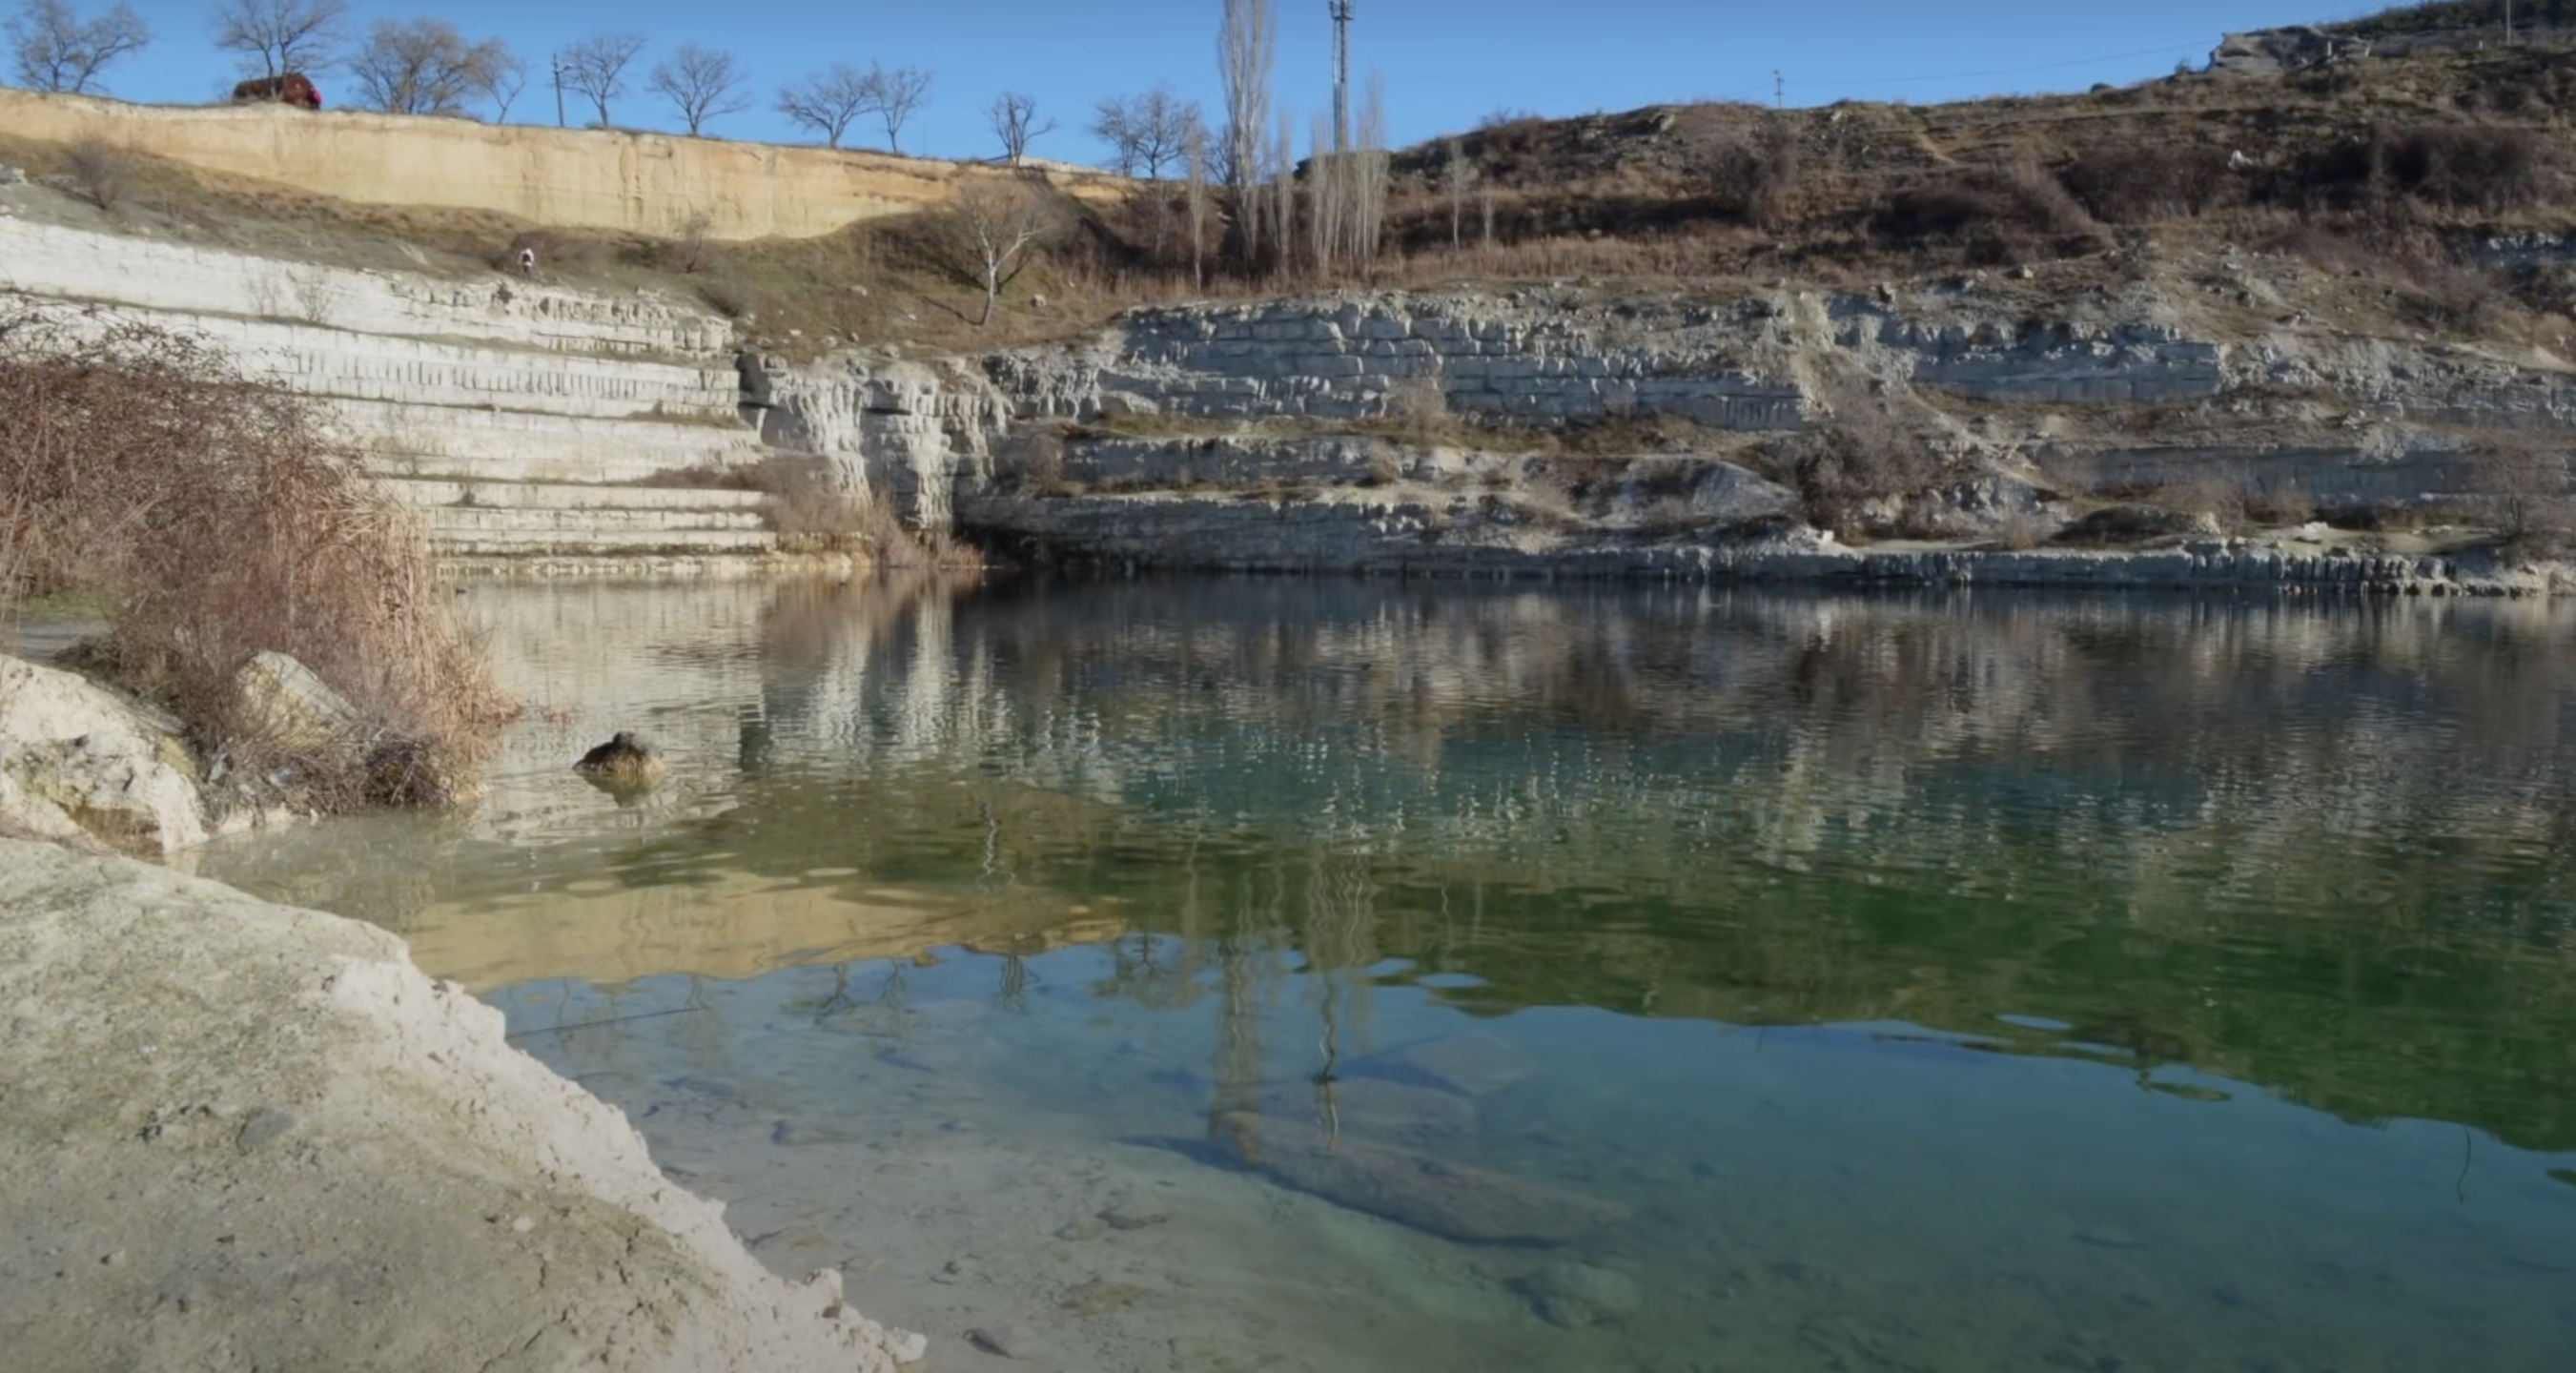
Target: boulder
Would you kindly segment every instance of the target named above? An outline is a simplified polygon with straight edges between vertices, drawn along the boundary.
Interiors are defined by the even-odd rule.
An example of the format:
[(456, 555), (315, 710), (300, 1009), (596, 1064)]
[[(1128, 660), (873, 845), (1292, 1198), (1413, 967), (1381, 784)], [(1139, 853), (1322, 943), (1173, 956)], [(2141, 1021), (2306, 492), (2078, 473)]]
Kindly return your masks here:
[(90, 849), (110, 849), (157, 858), (199, 844), (208, 838), (194, 761), (174, 722), (71, 673), (0, 656), (0, 829)]
[(2276, 76), (2370, 56), (2371, 44), (2366, 40), (2339, 35), (2312, 26), (2294, 26), (2286, 28), (2224, 35), (2222, 44), (2212, 53), (2210, 71), (2233, 75)]
[(300, 753), (322, 753), (358, 745), (366, 730), (358, 710), (309, 668), (291, 656), (275, 652), (261, 652), (244, 665), (235, 676), (236, 728), (270, 745)]

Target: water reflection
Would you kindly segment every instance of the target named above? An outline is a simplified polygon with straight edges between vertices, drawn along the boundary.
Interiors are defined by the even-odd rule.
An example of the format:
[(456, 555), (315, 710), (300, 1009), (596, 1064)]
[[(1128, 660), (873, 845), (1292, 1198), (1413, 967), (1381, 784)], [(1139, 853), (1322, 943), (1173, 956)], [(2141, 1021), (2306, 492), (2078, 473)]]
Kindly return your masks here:
[[(336, 825), (209, 855), (216, 876), (395, 927), (427, 967), (491, 992), (530, 1046), (640, 1118), (666, 1164), (719, 1196), (780, 1267), (854, 1258), (860, 1295), (953, 1336), (999, 1309), (1074, 1327), (1052, 1356), (1067, 1367), (2556, 1368), (2576, 1346), (2575, 1189), (2576, 954), (2569, 852), (2576, 620), (2543, 606), (1465, 588), (1214, 579), (1173, 583), (480, 589), (474, 599), (539, 718), (515, 738), (490, 804), (459, 820)], [(567, 764), (620, 727), (657, 735), (676, 775), (630, 807), (588, 790)]]

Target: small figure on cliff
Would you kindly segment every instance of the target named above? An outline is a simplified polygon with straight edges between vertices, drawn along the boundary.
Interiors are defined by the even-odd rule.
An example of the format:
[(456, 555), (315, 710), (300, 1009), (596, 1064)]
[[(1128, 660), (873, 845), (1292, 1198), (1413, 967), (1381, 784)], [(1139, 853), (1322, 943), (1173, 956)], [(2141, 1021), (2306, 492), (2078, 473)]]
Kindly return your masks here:
[(612, 788), (647, 787), (667, 774), (667, 765), (658, 751), (637, 738), (632, 732), (620, 731), (609, 741), (591, 750), (576, 764), (574, 770), (595, 784)]
[(519, 270), (523, 276), (532, 277), (535, 269), (536, 259), (533, 247), (522, 246), (517, 255), (517, 262)]

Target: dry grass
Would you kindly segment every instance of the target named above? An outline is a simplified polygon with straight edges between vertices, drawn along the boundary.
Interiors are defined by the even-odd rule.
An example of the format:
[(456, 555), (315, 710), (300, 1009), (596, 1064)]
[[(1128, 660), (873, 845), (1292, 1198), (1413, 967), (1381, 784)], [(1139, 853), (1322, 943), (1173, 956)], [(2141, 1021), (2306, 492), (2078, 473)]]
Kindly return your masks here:
[[(94, 596), (112, 607), (112, 629), (102, 657), (123, 684), (168, 703), (207, 749), (254, 776), (288, 775), (305, 801), (325, 809), (442, 802), (469, 791), (494, 727), (516, 709), (494, 680), (482, 648), (459, 623), (417, 520), (367, 476), (356, 457), (324, 440), (305, 401), (246, 380), (207, 346), (152, 329), (87, 318), (48, 320), (23, 311), (0, 318), (0, 595)], [(273, 721), (248, 718), (235, 690), (236, 673), (260, 651), (284, 652), (307, 665), (356, 708), (358, 731), (326, 740), (280, 738)]]

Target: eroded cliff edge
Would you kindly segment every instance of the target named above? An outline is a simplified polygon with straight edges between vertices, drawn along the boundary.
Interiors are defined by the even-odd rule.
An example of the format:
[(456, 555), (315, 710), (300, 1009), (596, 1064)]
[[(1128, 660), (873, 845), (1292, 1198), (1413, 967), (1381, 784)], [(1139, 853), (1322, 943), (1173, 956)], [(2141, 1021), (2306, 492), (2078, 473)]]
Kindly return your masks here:
[(336, 916), (281, 907), (142, 863), (0, 839), (0, 1340), (14, 1366), (55, 1370), (359, 1369), (888, 1370), (921, 1356), (923, 1340), (868, 1321), (843, 1303), (834, 1271), (791, 1286), (766, 1273), (724, 1227), (720, 1208), (669, 1183), (623, 1117), (505, 1044), (500, 1013), (418, 972), (395, 936)]

